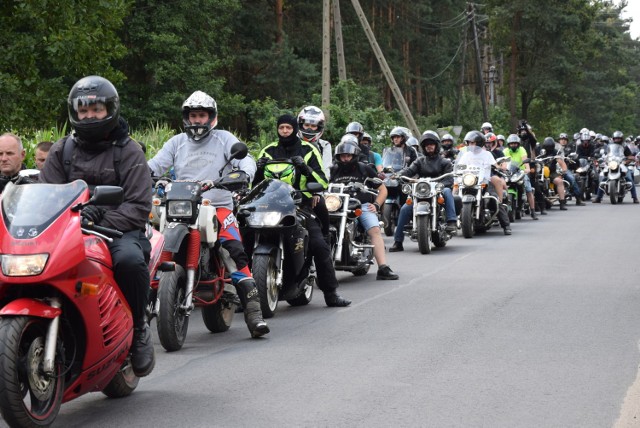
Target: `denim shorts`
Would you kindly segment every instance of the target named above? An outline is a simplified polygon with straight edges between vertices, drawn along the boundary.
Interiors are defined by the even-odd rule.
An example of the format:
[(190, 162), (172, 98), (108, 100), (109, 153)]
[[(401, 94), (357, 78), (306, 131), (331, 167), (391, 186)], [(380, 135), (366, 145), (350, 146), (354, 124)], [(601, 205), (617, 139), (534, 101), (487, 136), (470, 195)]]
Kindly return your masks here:
[(370, 203), (363, 203), (361, 209), (362, 207), (362, 214), (358, 217), (358, 221), (366, 231), (374, 227), (379, 227), (379, 223), (378, 214), (374, 212), (368, 210)]
[(525, 192), (527, 193), (531, 193), (533, 190), (530, 179), (528, 175), (529, 174), (525, 174), (524, 179), (524, 184)]

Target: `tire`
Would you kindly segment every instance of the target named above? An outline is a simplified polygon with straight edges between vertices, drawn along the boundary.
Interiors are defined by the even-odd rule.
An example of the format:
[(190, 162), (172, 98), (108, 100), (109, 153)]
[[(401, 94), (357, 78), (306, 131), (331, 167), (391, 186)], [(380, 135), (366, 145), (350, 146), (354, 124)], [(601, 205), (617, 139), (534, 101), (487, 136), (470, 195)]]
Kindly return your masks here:
[(393, 236), (395, 227), (393, 220), (392, 221), (394, 205), (392, 204), (384, 204), (383, 209), (383, 214), (382, 212), (384, 227), (384, 232), (386, 236)]
[(287, 303), (292, 306), (303, 306), (307, 305), (311, 302), (313, 295), (314, 285), (315, 281), (313, 279), (307, 278), (307, 283), (305, 288), (303, 292), (297, 298), (287, 300)]
[(260, 254), (253, 256), (253, 265), (252, 272), (260, 297), (263, 319), (272, 318), (275, 314), (278, 305), (279, 291), (276, 284), (276, 274), (275, 257), (273, 252), (269, 255)]
[(220, 333), (229, 330), (232, 323), (236, 308), (236, 304), (229, 304), (221, 298), (215, 304), (206, 305), (201, 307), (202, 318), (205, 325), (208, 330), (213, 333)]
[(437, 231), (432, 231), (432, 239), (434, 246), (438, 248), (442, 248), (446, 246), (447, 241), (444, 237), (445, 232), (439, 230)]
[(189, 322), (189, 318), (184, 310), (180, 309), (180, 306), (184, 301), (186, 293), (186, 272), (182, 266), (175, 264), (175, 271), (164, 272), (161, 277), (158, 288), (159, 301), (160, 301), (157, 324), (158, 334), (161, 344), (168, 352), (176, 351), (182, 348), (185, 340)]
[(611, 204), (617, 204), (618, 202), (617, 181), (610, 181), (608, 184), (608, 191), (610, 199)]
[(511, 194), (509, 194), (508, 199), (509, 199), (508, 216), (510, 223), (511, 223), (515, 222), (516, 216), (516, 205), (514, 196)]
[(473, 204), (468, 203), (463, 205), (460, 217), (461, 219), (461, 226), (462, 232), (464, 237), (468, 239), (474, 237), (474, 227), (473, 208)]
[(416, 216), (416, 225), (418, 246), (421, 254), (431, 254), (431, 239), (430, 220), (430, 216)]
[[(5, 421), (11, 426), (31, 427), (48, 426), (53, 423), (59, 412), (64, 392), (63, 388), (62, 359), (57, 351), (54, 369), (54, 376), (50, 378), (42, 375), (39, 369), (42, 363), (44, 351), (44, 341), (50, 320), (20, 316), (18, 317), (5, 317), (0, 323), (0, 410)], [(58, 346), (58, 351), (63, 347)]]
[(109, 383), (102, 391), (103, 394), (111, 398), (121, 398), (130, 395), (136, 388), (139, 382), (139, 378), (134, 373), (129, 359), (127, 359), (121, 368), (112, 379)]

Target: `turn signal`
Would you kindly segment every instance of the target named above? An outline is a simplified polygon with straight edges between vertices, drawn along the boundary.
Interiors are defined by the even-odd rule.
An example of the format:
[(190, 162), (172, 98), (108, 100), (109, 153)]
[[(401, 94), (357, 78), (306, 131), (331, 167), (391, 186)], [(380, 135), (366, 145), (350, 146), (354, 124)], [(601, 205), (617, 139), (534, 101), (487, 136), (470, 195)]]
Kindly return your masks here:
[(211, 201), (208, 199), (203, 199), (201, 203), (202, 206), (209, 206), (211, 205)]
[(362, 215), (362, 210), (359, 208), (357, 208), (354, 212), (355, 216), (358, 217)]
[(80, 294), (83, 296), (95, 296), (99, 294), (99, 290), (100, 288), (98, 284), (88, 283), (83, 282), (80, 286)]
[(440, 205), (444, 205), (444, 198), (441, 196), (440, 195), (437, 199), (437, 203)]
[(412, 198), (408, 197), (410, 198), (407, 198), (406, 203), (408, 205), (412, 205), (413, 201)]

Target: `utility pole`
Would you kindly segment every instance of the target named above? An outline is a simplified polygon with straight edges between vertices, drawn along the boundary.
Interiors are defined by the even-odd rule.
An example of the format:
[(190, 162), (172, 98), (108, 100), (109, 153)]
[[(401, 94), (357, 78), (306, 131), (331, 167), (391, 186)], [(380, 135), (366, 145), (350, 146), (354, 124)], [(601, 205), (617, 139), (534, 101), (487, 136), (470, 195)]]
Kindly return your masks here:
[(335, 36), (335, 40), (337, 56), (338, 72), (338, 76), (340, 81), (346, 80), (346, 68), (343, 41), (340, 7), (339, 0), (332, 0), (333, 10), (333, 16)]
[(351, 0), (354, 8), (360, 20), (364, 30), (385, 77), (398, 104), (408, 126), (416, 137), (417, 139), (421, 134), (398, 85), (375, 38), (375, 37), (358, 0)]
[[(455, 106), (455, 124), (459, 124), (460, 109), (463, 95), (463, 91), (465, 72), (466, 55), (467, 47), (467, 38), (469, 30), (465, 25), (462, 30), (463, 34), (463, 41), (461, 58), (461, 62), (460, 73), (458, 83), (458, 91)], [(469, 15), (467, 15), (467, 19), (469, 19)]]
[(476, 63), (477, 73), (478, 89), (480, 96), (482, 106), (483, 114), (483, 121), (486, 122), (488, 121), (488, 117), (486, 97), (484, 86), (483, 82), (484, 82), (482, 70), (482, 66), (480, 52), (479, 42), (475, 17), (474, 3), (469, 3), (468, 5), (471, 16), (470, 24), (472, 28), (474, 39), (474, 43), (476, 54)]
[(330, 0), (323, 0), (323, 44), (322, 67), (322, 108), (328, 120), (328, 115), (330, 100), (330, 46), (331, 42), (330, 35)]

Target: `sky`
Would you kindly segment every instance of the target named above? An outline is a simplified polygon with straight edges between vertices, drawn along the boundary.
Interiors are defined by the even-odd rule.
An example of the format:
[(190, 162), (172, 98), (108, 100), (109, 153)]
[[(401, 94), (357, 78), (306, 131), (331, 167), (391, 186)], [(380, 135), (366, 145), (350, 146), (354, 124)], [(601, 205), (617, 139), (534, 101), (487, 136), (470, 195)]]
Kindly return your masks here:
[(633, 22), (630, 23), (630, 34), (633, 39), (636, 39), (640, 37), (640, 0), (627, 0), (628, 4), (624, 10), (623, 9), (622, 17), (627, 18), (633, 18)]

